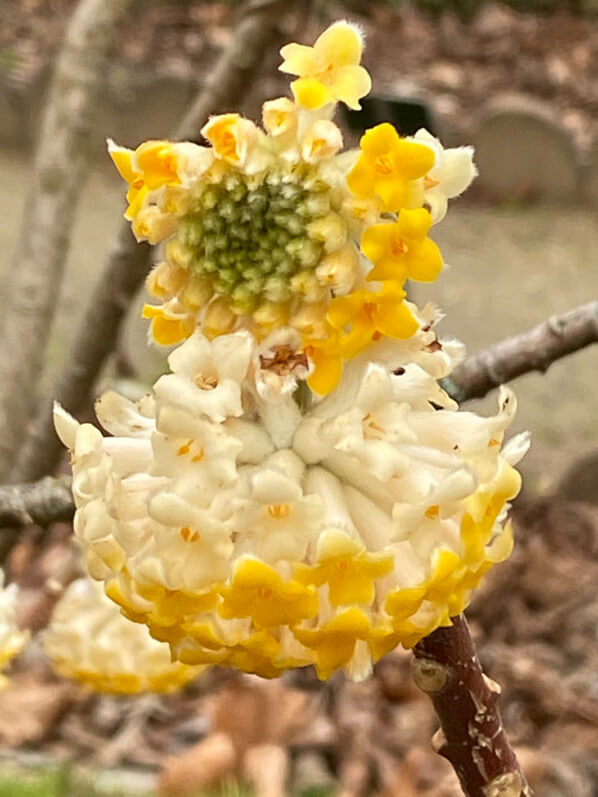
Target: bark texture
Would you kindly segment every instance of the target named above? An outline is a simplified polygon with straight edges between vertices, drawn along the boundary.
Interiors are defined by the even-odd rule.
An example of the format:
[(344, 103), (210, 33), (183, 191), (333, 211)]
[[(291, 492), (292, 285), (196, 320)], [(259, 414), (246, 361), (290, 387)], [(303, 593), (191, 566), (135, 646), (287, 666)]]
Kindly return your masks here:
[(104, 83), (106, 68), (118, 25), (128, 11), (132, 0), (80, 0), (69, 22), (43, 117), (32, 182), (18, 245), (7, 279), (7, 296), (3, 311), (2, 347), (0, 354), (0, 479), (6, 479), (34, 408), (36, 388), (44, 359), (45, 345), (55, 310), (77, 202), (84, 180), (88, 157), (88, 142), (98, 95)]
[(483, 673), (466, 620), (461, 614), (453, 619), (453, 626), (440, 628), (417, 644), (414, 649), (413, 676), (417, 685), (430, 696), (440, 723), (440, 729), (432, 741), (436, 751), (450, 762), (458, 777), (466, 797), (532, 797), (532, 793), (522, 772), (504, 729), (497, 704), (501, 688)]
[[(85, 409), (98, 374), (116, 346), (121, 327), (131, 300), (142, 285), (152, 263), (152, 247), (136, 242), (131, 232), (129, 222), (123, 221), (114, 246), (107, 257), (102, 275), (95, 287), (63, 372), (56, 387), (53, 398), (75, 415)], [(173, 140), (199, 140), (201, 129), (210, 114), (234, 109), (244, 97), (261, 62), (264, 51), (273, 46), (279, 17), (295, 4), (291, 0), (250, 0), (243, 10), (231, 42), (218, 61), (204, 86), (180, 123), (170, 135)], [(13, 474), (15, 480), (34, 480), (55, 470), (63, 449), (55, 434), (52, 421), (52, 399), (44, 401), (31, 433), (22, 451)]]
[(0, 487), (0, 527), (18, 528), (28, 525), (35, 524), (45, 527), (57, 521), (68, 521), (72, 519), (74, 511), (74, 503), (71, 491), (71, 480), (66, 477), (46, 477), (35, 483), (8, 485)]
[(493, 389), (531, 371), (545, 372), (553, 362), (598, 341), (598, 301), (592, 301), (560, 316), (555, 316), (530, 330), (506, 339), (468, 358), (454, 370), (450, 377), (443, 380), (443, 386), (456, 401), (460, 402), (483, 397)]

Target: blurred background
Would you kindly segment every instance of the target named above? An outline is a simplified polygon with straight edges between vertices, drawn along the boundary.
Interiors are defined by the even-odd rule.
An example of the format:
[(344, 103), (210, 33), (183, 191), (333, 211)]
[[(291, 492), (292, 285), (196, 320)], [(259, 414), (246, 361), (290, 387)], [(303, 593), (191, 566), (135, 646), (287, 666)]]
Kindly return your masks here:
[[(464, 340), (469, 354), (598, 297), (598, 7), (596, 0), (518, 0), (502, 3), (479, 0), (312, 1), (281, 17), (271, 51), (264, 51), (256, 79), (246, 87), (243, 113), (257, 120), (262, 100), (286, 93), (286, 80), (277, 71), (279, 41), (311, 42), (334, 19), (347, 18), (360, 24), (368, 38), (364, 61), (376, 87), (361, 113), (347, 113), (341, 120), (347, 143), (357, 143), (364, 128), (388, 119), (405, 135), (425, 125), (448, 146), (474, 144), (480, 176), (466, 196), (453, 202), (447, 218), (432, 232), (449, 266), (434, 284), (411, 287), (416, 302), (435, 301), (446, 311), (440, 334)], [(259, 759), (265, 747), (281, 750), (288, 772), (284, 794), (366, 796), (449, 797), (460, 793), (449, 767), (433, 755), (428, 741), (436, 723), (427, 702), (410, 683), (408, 655), (388, 655), (368, 684), (348, 685), (336, 678), (322, 686), (307, 672), (276, 685), (224, 672), (208, 673), (176, 698), (100, 699), (52, 676), (34, 648), (16, 668), (12, 688), (0, 694), (0, 795), (152, 794), (160, 777), (164, 794), (192, 794), (208, 785), (210, 762), (225, 760), (232, 739), (235, 755), (212, 780), (224, 780), (229, 794), (241, 793), (252, 767), (276, 770), (276, 757)], [(598, 796), (598, 570), (595, 557), (598, 550), (598, 348), (590, 347), (552, 365), (547, 374), (532, 373), (514, 383), (520, 407), (515, 430), (531, 429), (533, 445), (522, 466), (525, 488), (514, 509), (520, 540), (513, 559), (490, 578), (470, 611), (486, 667), (503, 686), (506, 723), (541, 797)], [(209, 77), (217, 59), (230, 43), (240, 2), (155, 0), (135, 3), (118, 36), (93, 125), (92, 156), (76, 219), (40, 391), (50, 394), (124, 211), (124, 189), (105, 152), (106, 136), (128, 147), (167, 135)], [(0, 9), (0, 247), (3, 268), (9, 269), (21, 221), (29, 206), (28, 190), (43, 101), (74, 0), (2, 0)], [(47, 579), (69, 565), (68, 524), (57, 524), (46, 533), (35, 527), (24, 530), (4, 566), (24, 588), (23, 622), (40, 629), (49, 614)], [(116, 353), (101, 380), (140, 395), (164, 366), (164, 355), (146, 346), (145, 323), (138, 318), (142, 297), (134, 299)], [(481, 412), (493, 412), (496, 394), (471, 405)]]

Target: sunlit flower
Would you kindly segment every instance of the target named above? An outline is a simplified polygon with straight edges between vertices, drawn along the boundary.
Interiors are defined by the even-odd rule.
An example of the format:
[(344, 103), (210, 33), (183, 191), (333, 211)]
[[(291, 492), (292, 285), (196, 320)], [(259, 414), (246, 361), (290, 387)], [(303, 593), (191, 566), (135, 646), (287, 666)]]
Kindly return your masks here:
[(77, 680), (97, 691), (113, 694), (136, 694), (142, 692), (170, 692), (181, 688), (199, 674), (199, 670), (170, 660), (169, 646), (152, 639), (146, 628), (123, 617), (117, 605), (106, 597), (100, 584), (89, 579), (78, 579), (69, 586), (55, 607), (49, 627), (44, 633), (44, 649), (58, 674)]
[(18, 629), (16, 622), (16, 603), (18, 595), (15, 585), (4, 587), (4, 573), (0, 567), (0, 690), (7, 684), (6, 678), (2, 675), (2, 671), (7, 665), (24, 647), (28, 639), (28, 634)]
[(313, 47), (296, 44), (288, 44), (281, 49), (281, 54), (284, 60), (280, 68), (282, 72), (300, 76), (290, 84), (297, 104), (312, 111), (332, 102), (341, 101), (353, 109), (360, 109), (359, 100), (371, 91), (371, 80), (369, 74), (360, 64), (363, 47), (363, 40), (360, 31), (355, 26), (343, 21), (334, 24), (318, 37)]

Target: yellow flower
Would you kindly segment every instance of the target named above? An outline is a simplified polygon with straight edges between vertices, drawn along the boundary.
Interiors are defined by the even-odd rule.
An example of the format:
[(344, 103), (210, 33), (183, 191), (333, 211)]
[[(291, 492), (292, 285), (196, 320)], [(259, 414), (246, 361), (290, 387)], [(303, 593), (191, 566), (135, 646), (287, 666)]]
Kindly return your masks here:
[(318, 587), (328, 583), (330, 603), (334, 606), (356, 604), (371, 604), (374, 598), (374, 580), (392, 572), (395, 557), (382, 552), (368, 553), (364, 545), (351, 538), (341, 530), (331, 529), (322, 534), (318, 544), (317, 557), (318, 564), (312, 566), (300, 565), (296, 567), (295, 576), (298, 581), (305, 584), (312, 584)]
[(335, 298), (330, 302), (327, 319), (335, 329), (342, 330), (350, 323), (351, 329), (342, 341), (342, 353), (345, 358), (350, 359), (355, 356), (381, 335), (396, 339), (410, 338), (418, 330), (418, 323), (404, 302), (405, 292), (395, 284), (390, 282), (384, 284), (379, 292), (375, 293), (364, 290), (359, 290), (346, 296)]
[(140, 209), (136, 214), (132, 224), (132, 230), (137, 241), (148, 241), (151, 245), (155, 245), (169, 237), (176, 231), (178, 222), (176, 218), (170, 214), (163, 213), (156, 205), (150, 205)]
[(236, 317), (225, 297), (217, 296), (208, 306), (201, 327), (206, 336), (211, 339), (218, 336), (232, 331), (236, 322)]
[(301, 144), (303, 160), (308, 163), (315, 163), (321, 160), (332, 157), (342, 148), (343, 142), (342, 133), (336, 124), (329, 120), (323, 119), (316, 122), (303, 139)]
[(183, 312), (172, 312), (167, 305), (157, 306), (145, 304), (142, 311), (142, 318), (151, 319), (150, 333), (154, 341), (160, 345), (169, 346), (181, 342), (190, 336), (195, 328), (195, 321), (194, 317)]
[(233, 166), (243, 166), (247, 164), (248, 158), (258, 137), (258, 128), (249, 120), (243, 118), (237, 113), (229, 113), (211, 117), (201, 130), (202, 135), (211, 143), (215, 154)]
[(333, 332), (327, 339), (309, 339), (304, 341), (303, 350), (313, 365), (313, 370), (307, 381), (309, 388), (320, 395), (327, 395), (337, 386), (342, 374), (342, 358), (338, 335)]
[(403, 210), (400, 213), (398, 221), (393, 223), (376, 224), (365, 230), (361, 240), (361, 250), (371, 260), (375, 267), (367, 276), (367, 280), (397, 280), (402, 283), (407, 279), (426, 282), (435, 280), (442, 267), (442, 257), (438, 246), (426, 236), (431, 224), (431, 216), (426, 209)]
[(144, 142), (135, 151), (118, 145), (109, 138), (108, 143), (108, 151), (119, 173), (130, 186), (127, 194), (128, 207), (124, 217), (133, 221), (141, 209), (148, 192), (167, 184), (176, 185), (180, 183), (177, 171), (177, 158), (174, 146), (171, 142), (161, 140)]
[(173, 298), (187, 283), (189, 278), (189, 274), (187, 270), (167, 262), (162, 262), (155, 266), (151, 271), (146, 280), (146, 287), (150, 295), (155, 298), (166, 300)]
[(367, 130), (360, 142), (361, 152), (359, 159), (346, 178), (349, 189), (358, 197), (367, 199), (375, 195), (379, 197), (387, 210), (396, 212), (402, 208), (412, 206), (416, 194), (414, 181), (422, 177), (434, 166), (435, 156), (432, 148), (400, 137), (394, 127), (387, 122)]
[(292, 43), (285, 46), (280, 50), (284, 60), (280, 68), (282, 72), (300, 76), (290, 84), (296, 101), (300, 106), (314, 110), (336, 101), (342, 101), (349, 107), (356, 110), (360, 109), (359, 99), (371, 91), (371, 79), (367, 71), (360, 64), (363, 47), (362, 36), (356, 27), (346, 22), (342, 21), (332, 25), (318, 37), (313, 47)]
[(172, 142), (163, 140), (151, 140), (141, 144), (135, 151), (136, 165), (143, 175), (144, 181), (150, 191), (168, 184), (180, 184), (177, 168), (177, 157), (175, 146)]
[(369, 619), (361, 609), (354, 607), (340, 612), (334, 618), (317, 629), (309, 629), (297, 628), (293, 629), (294, 636), (300, 643), (314, 651), (316, 660), (315, 664), (319, 679), (323, 680), (328, 678), (335, 670), (344, 666), (353, 658), (356, 646), (362, 642), (368, 642), (373, 638), (379, 643), (379, 635), (374, 632)]
[(297, 130), (298, 120), (297, 109), (295, 105), (290, 99), (283, 97), (264, 102), (262, 109), (262, 117), (264, 129), (274, 138), (278, 138), (282, 136), (294, 136)]
[(306, 587), (295, 581), (284, 581), (273, 568), (254, 558), (247, 556), (239, 560), (235, 567), (230, 587), (224, 587), (221, 592), (223, 599), (219, 612), (223, 618), (251, 617), (258, 628), (281, 625), (293, 625), (316, 614), (318, 610), (318, 597), (314, 587)]

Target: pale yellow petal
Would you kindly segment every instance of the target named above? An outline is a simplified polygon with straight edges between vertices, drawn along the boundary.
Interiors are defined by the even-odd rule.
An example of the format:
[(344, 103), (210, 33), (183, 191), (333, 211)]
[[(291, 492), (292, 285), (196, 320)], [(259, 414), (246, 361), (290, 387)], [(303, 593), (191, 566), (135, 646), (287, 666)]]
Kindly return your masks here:
[(283, 58), (283, 63), (279, 66), (279, 70), (286, 73), (301, 76), (306, 76), (313, 75), (316, 70), (316, 56), (312, 47), (307, 46), (296, 43), (290, 43), (281, 48), (280, 53)]
[(354, 110), (360, 110), (361, 106), (358, 100), (370, 93), (372, 85), (371, 78), (366, 69), (360, 66), (344, 66), (339, 69), (336, 75), (333, 87), (334, 93), (337, 99), (342, 101), (350, 108)]
[(324, 63), (336, 66), (356, 65), (360, 63), (363, 47), (363, 36), (357, 27), (342, 20), (333, 24), (318, 37), (313, 48), (319, 60)]

